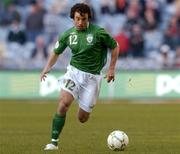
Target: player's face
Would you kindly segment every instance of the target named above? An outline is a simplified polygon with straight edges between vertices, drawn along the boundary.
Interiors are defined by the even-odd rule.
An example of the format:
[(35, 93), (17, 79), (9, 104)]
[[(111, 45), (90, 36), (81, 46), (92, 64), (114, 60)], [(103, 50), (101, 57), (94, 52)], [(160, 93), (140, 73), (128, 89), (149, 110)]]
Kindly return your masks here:
[(86, 29), (89, 22), (88, 18), (88, 14), (87, 13), (83, 14), (78, 13), (80, 12), (75, 12), (74, 17), (74, 24), (77, 30), (81, 31), (82, 30)]

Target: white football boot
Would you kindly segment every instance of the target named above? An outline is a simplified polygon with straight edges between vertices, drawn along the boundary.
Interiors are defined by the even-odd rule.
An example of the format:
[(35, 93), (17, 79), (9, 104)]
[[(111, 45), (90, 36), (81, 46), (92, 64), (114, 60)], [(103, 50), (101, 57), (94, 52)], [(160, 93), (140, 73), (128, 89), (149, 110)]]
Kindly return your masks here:
[(48, 143), (44, 149), (45, 150), (58, 150), (58, 146), (55, 145), (51, 143), (49, 145)]

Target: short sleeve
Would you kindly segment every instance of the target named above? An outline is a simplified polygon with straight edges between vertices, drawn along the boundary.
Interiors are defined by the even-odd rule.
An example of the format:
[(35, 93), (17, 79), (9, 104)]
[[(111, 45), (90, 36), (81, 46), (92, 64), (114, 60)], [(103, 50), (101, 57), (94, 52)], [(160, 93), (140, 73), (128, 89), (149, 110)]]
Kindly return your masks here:
[(108, 48), (113, 49), (117, 46), (117, 43), (113, 37), (102, 28), (99, 30), (99, 34), (98, 34), (100, 38), (100, 39), (103, 44), (104, 45)]
[(67, 46), (66, 41), (65, 37), (66, 39), (65, 35), (61, 35), (63, 36), (59, 37), (58, 41), (56, 43), (54, 48), (54, 52), (57, 54), (61, 54), (65, 49)]

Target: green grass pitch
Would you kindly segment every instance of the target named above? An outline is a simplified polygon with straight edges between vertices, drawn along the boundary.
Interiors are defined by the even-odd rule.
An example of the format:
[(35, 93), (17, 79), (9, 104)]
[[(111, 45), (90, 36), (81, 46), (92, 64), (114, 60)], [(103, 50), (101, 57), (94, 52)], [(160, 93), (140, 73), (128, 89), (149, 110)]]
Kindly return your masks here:
[[(72, 105), (67, 115), (66, 124), (60, 138), (59, 150), (47, 152), (43, 151), (44, 145), (50, 142), (50, 133), (52, 117), (56, 110), (57, 105), (55, 101), (43, 103), (38, 101), (30, 102), (26, 101), (22, 102), (10, 101), (0, 101), (0, 154), (118, 154), (180, 154), (180, 104), (141, 104), (119, 103), (115, 102), (112, 104), (102, 104), (98, 103), (94, 109), (92, 114), (88, 122), (82, 125), (77, 119), (77, 104), (75, 103)], [(107, 137), (110, 132), (117, 129), (125, 131), (129, 137), (130, 142), (125, 151), (119, 152), (114, 152), (108, 149), (106, 142)]]

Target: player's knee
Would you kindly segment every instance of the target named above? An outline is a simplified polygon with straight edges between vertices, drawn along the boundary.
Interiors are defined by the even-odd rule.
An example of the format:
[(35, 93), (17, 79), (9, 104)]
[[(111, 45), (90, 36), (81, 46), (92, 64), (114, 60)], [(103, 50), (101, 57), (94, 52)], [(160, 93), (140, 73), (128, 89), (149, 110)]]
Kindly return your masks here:
[(89, 117), (90, 116), (79, 116), (78, 118), (81, 123), (84, 123), (88, 121)]
[(85, 123), (87, 120), (88, 119), (82, 118), (78, 118), (81, 123)]
[(61, 114), (65, 114), (67, 111), (70, 105), (70, 103), (64, 99), (60, 99), (59, 103), (58, 112)]

